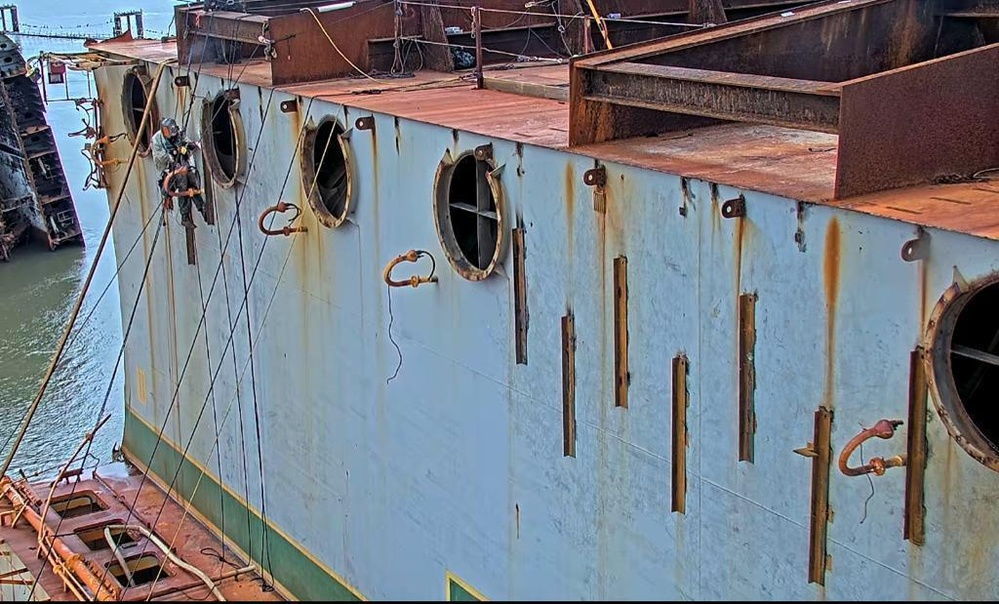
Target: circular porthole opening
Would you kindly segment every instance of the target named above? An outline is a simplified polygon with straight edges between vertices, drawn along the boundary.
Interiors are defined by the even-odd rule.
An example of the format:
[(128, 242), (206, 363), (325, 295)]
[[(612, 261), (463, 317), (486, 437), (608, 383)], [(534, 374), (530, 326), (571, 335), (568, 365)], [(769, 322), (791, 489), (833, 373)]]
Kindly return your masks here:
[(212, 178), (222, 186), (226, 188), (233, 186), (241, 174), (244, 157), (242, 126), (239, 110), (238, 92), (228, 91), (219, 94), (213, 100), (205, 102), (202, 115), (202, 137), (204, 142), (205, 158), (209, 165)]
[(349, 150), (343, 138), (344, 129), (334, 118), (326, 117), (317, 126), (307, 128), (302, 155), (302, 184), (310, 204), (320, 221), (327, 227), (334, 228), (341, 224), (350, 212), (352, 183), (350, 165)]
[(436, 223), (442, 246), (453, 268), (464, 278), (475, 281), (485, 279), (494, 271), (503, 250), (503, 218), (501, 208), (502, 194), (492, 161), (488, 159), (479, 159), (471, 152), (462, 153), (452, 164), (447, 156), (439, 168), (435, 185)]
[(936, 404), (947, 429), (959, 444), (976, 459), (994, 470), (999, 471), (999, 394), (999, 312), (999, 277), (959, 291), (957, 287), (953, 287), (940, 299), (930, 325), (932, 342), (929, 357)]
[[(142, 123), (149, 97), (149, 81), (143, 72), (134, 70), (128, 72), (125, 76), (123, 88), (123, 113), (127, 135), (130, 142), (135, 144), (137, 134)], [(155, 130), (155, 126), (158, 122), (155, 103), (154, 101), (146, 126), (143, 130), (138, 142), (138, 150), (140, 154), (145, 155), (149, 153), (150, 148), (151, 132)]]

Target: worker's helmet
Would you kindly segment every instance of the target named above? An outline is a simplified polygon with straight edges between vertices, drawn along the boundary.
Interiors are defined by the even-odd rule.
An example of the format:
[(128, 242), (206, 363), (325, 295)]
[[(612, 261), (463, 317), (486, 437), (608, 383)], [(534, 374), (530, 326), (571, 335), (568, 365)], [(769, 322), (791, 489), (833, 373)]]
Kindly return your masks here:
[(161, 127), (168, 136), (172, 138), (178, 135), (180, 131), (180, 129), (176, 121), (172, 118), (166, 118), (161, 121)]

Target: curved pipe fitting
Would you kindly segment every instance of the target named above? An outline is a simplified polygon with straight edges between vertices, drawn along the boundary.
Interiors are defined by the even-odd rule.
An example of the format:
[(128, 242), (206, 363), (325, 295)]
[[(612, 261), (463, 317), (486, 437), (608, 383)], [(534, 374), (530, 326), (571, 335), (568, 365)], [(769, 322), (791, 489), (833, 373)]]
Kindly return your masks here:
[(874, 437), (885, 439), (890, 439), (894, 434), (896, 428), (904, 422), (900, 420), (892, 420), (882, 419), (872, 427), (864, 430), (849, 441), (840, 454), (838, 466), (841, 472), (847, 476), (859, 476), (872, 473), (878, 476), (883, 475), (888, 468), (905, 466), (906, 462), (906, 455), (897, 455), (886, 459), (881, 457), (873, 457), (867, 464), (857, 467), (848, 466), (849, 460), (855, 450), (865, 441)]
[(162, 188), (164, 196), (169, 198), (186, 197), (193, 197), (203, 193), (203, 190), (190, 188), (184, 191), (172, 191), (170, 188), (170, 182), (175, 175), (187, 173), (188, 167), (182, 167), (168, 173), (164, 178)]
[[(295, 221), (302, 212), (295, 204), (279, 201), (276, 205), (268, 207), (260, 216), (258, 220), (258, 227), (261, 232), (268, 236), (272, 236), (281, 235), (288, 236), (294, 233), (304, 233), (308, 230), (306, 226), (291, 227), (290, 224)], [(268, 215), (275, 213), (284, 213), (289, 209), (294, 209), (296, 212), (295, 216), (290, 219), (288, 225), (280, 229), (269, 229), (265, 227), (264, 222)]]
[[(410, 250), (409, 252), (400, 255), (396, 257), (387, 264), (383, 272), (383, 278), (386, 284), (391, 287), (400, 287), (411, 286), (415, 288), (424, 283), (435, 283), (439, 280), (435, 277), (436, 263), (434, 257), (428, 252), (421, 250)], [(425, 277), (414, 275), (407, 280), (403, 281), (397, 281), (392, 279), (391, 274), (392, 270), (399, 264), (403, 262), (410, 262), (415, 263), (423, 256), (430, 257), (432, 264), (431, 274)]]

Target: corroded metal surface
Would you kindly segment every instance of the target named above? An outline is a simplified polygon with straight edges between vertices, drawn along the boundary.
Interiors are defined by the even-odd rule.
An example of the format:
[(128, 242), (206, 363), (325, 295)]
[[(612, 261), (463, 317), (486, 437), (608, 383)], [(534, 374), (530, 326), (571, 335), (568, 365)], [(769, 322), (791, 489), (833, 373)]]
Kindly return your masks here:
[[(116, 561), (109, 547), (87, 545), (82, 534), (108, 524), (123, 524), (149, 527), (156, 520), (154, 534), (183, 561), (196, 567), (211, 578), (225, 577), (239, 561), (238, 557), (196, 520), (186, 514), (182, 506), (166, 497), (165, 493), (139, 473), (119, 465), (101, 467), (92, 477), (77, 477), (60, 482), (53, 492), (53, 501), (73, 497), (87, 497), (98, 503), (87, 506), (92, 512), (63, 517), (46, 506), (40, 509), (47, 510), (44, 522), (48, 536), (58, 530), (55, 547), (67, 561), (64, 568), (53, 569), (53, 564), (34, 554), (38, 548), (37, 530), (26, 517), (39, 514), (38, 503), (22, 495), (11, 495), (0, 504), (5, 520), (0, 529), (0, 541), (6, 542), (20, 558), (31, 575), (55, 600), (73, 599), (65, 590), (59, 575), (78, 567), (97, 583), (87, 585), (90, 597), (123, 601), (144, 600), (200, 601), (215, 600), (205, 584), (196, 576), (167, 558), (151, 540), (135, 530), (127, 531), (131, 540), (120, 548), (126, 560), (147, 554), (155, 556), (165, 571), (156, 582), (140, 582), (134, 587), (123, 586), (106, 568)], [(245, 573), (238, 578), (234, 575), (217, 581), (220, 592), (230, 601), (271, 601), (280, 600), (273, 591), (262, 591), (254, 573)], [(28, 493), (46, 495), (49, 491), (49, 484), (38, 483)], [(22, 511), (18, 505), (12, 505), (12, 498), (21, 504), (28, 500), (29, 509)], [(4, 482), (5, 492), (22, 489)], [(12, 527), (10, 522), (16, 515), (21, 518)], [(218, 554), (225, 554), (225, 562)], [(102, 583), (106, 588), (95, 588)]]
[[(940, 14), (955, 5), (939, 0), (852, 0), (845, 2), (827, 2), (598, 55), (572, 61), (570, 101), (570, 146), (584, 145), (622, 138), (678, 132), (723, 120), (777, 125), (840, 134), (834, 197), (840, 198), (928, 182), (956, 175), (966, 177), (999, 164), (999, 89), (994, 73), (999, 62), (999, 44), (990, 45), (977, 24), (974, 29)], [(933, 148), (931, 153), (917, 152), (925, 144)]]
[(64, 173), (54, 135), (46, 120), (46, 108), (37, 84), (26, 76), (26, 65), (19, 48), (9, 37), (0, 34), (0, 177), (0, 260), (7, 260), (12, 248), (33, 232), (52, 249), (66, 242), (83, 243), (83, 238), (71, 193)]
[[(167, 456), (149, 464), (158, 476), (171, 476), (169, 459), (185, 453), (197, 468), (175, 487), (186, 498), (200, 485), (225, 485), (194, 504), (260, 561), (271, 549), (275, 584), (304, 599), (326, 589), (377, 599), (439, 599), (452, 575), (493, 599), (994, 599), (999, 590), (993, 502), (999, 495), (995, 472), (963, 449), (932, 408), (926, 426), (925, 545), (903, 540), (906, 481), (901, 471), (882, 476), (872, 499), (867, 482), (828, 472), (829, 461), (858, 430), (882, 417), (904, 417), (909, 407), (911, 352), (927, 338), (931, 304), (954, 284), (997, 278), (999, 225), (994, 203), (999, 189), (986, 173), (967, 183), (909, 188), (833, 202), (837, 136), (768, 126), (735, 125), (566, 149), (568, 110), (555, 101), (473, 89), (450, 74), (420, 74), (406, 82), (338, 81), (279, 87), (270, 103), (264, 72), (251, 63), (242, 82), (242, 119), (253, 143), (244, 183), (216, 193), (217, 228), (198, 228), (198, 265), (185, 264), (183, 231), (168, 223), (126, 355), (126, 455), (143, 462), (160, 433)], [(442, 157), (488, 147), (500, 171), (508, 229), (523, 227), (530, 254), (505, 254), (491, 276), (472, 283), (445, 263), (435, 216), (435, 176)], [(329, 229), (308, 209), (295, 237), (263, 237), (255, 219), (278, 199), (308, 208), (299, 157), (303, 125), (329, 116), (366, 126), (348, 138), (356, 179), (355, 213), (341, 228)], [(753, 464), (738, 462), (740, 366), (741, 295), (755, 293)], [(628, 409), (615, 408), (615, 259), (628, 257)], [(134, 241), (155, 205), (153, 166), (144, 161), (114, 235), (121, 251)], [(390, 289), (381, 278), (387, 261), (413, 248), (439, 259), (434, 285)], [(520, 270), (528, 284), (530, 357), (519, 364), (515, 281)], [(145, 258), (133, 257), (120, 271), (123, 304), (137, 295)], [(97, 73), (101, 94), (116, 94), (124, 68), (110, 66)], [(204, 69), (198, 94), (217, 94), (224, 71)], [(791, 452), (810, 439), (823, 464), (799, 459)], [(933, 240), (928, 249), (904, 259), (899, 250), (924, 236)], [(270, 545), (232, 525), (266, 525)], [(175, 90), (160, 91), (160, 106), (176, 106)], [(119, 128), (123, 118), (112, 107), (106, 127)], [(239, 522), (232, 522), (230, 498), (239, 501)], [(144, 46), (109, 46), (142, 55)], [(299, 110), (283, 113), (279, 104), (292, 101)]]
[(836, 194), (838, 198), (917, 184), (929, 180), (970, 174), (999, 166), (999, 88), (999, 43), (982, 48), (935, 60), (915, 68), (906, 68), (844, 84)]

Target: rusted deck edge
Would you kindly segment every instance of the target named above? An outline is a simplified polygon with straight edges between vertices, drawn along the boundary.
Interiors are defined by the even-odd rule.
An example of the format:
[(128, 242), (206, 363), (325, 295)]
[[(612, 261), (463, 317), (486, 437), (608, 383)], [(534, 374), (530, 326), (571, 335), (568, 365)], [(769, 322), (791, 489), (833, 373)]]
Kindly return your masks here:
[[(770, 126), (732, 124), (695, 130), (678, 137), (636, 138), (568, 148), (569, 111), (567, 102), (495, 90), (475, 90), (471, 83), (461, 81), (460, 75), (425, 71), (410, 79), (384, 80), (359, 78), (271, 86), (266, 61), (245, 63), (237, 73), (240, 82), (307, 98), (316, 98), (351, 108), (577, 155), (586, 158), (654, 171), (782, 197), (794, 201), (837, 208), (925, 227), (952, 231), (999, 241), (999, 180), (921, 185), (842, 199), (834, 199), (838, 138), (833, 134), (811, 133)], [(135, 40), (96, 44), (90, 50), (128, 59), (157, 63), (177, 57), (174, 42)], [(198, 73), (228, 81), (232, 76), (224, 65), (203, 65)], [(725, 159), (716, 157), (719, 148), (728, 150)], [(546, 67), (517, 69), (522, 74)]]

